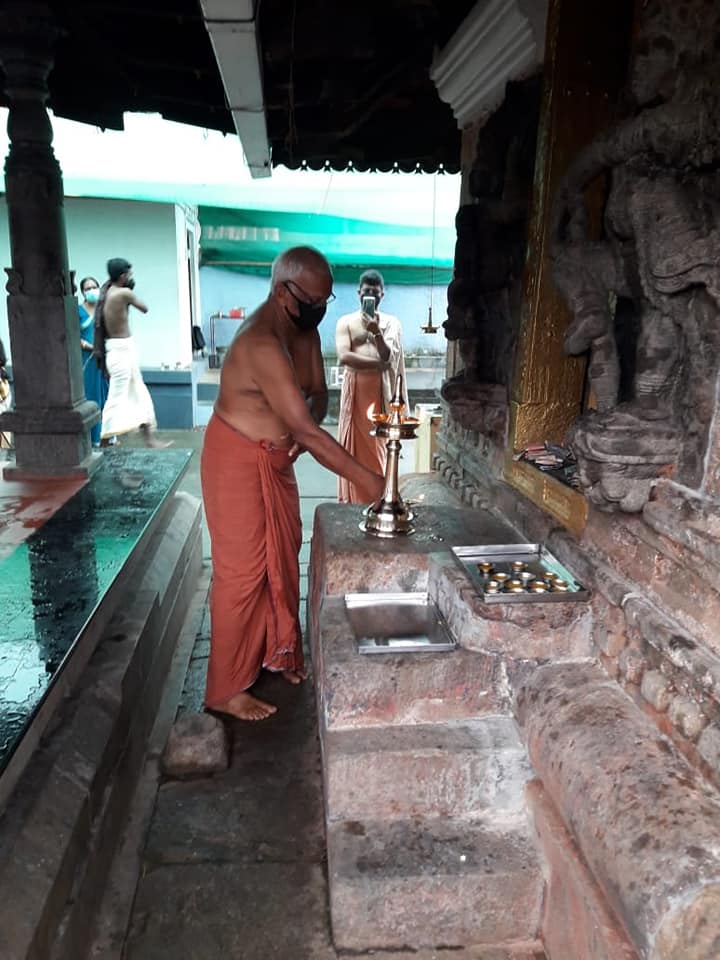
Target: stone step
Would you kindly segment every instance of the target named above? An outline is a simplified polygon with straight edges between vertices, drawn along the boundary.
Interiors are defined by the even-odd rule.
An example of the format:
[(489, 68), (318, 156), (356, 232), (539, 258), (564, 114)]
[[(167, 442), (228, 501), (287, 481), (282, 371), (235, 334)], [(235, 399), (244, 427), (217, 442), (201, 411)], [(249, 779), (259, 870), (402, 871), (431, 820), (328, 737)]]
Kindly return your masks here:
[(326, 811), (329, 821), (426, 817), (447, 817), (476, 819), (484, 815), (503, 820), (524, 817), (524, 787), (532, 775), (515, 722), (509, 717), (492, 715), (478, 719), (445, 723), (330, 731), (324, 738)]
[(338, 950), (462, 947), (486, 945), (501, 946), (534, 939), (538, 935), (543, 889), (542, 871), (527, 824), (514, 824), (504, 829), (478, 822), (420, 818), (400, 821), (337, 821), (328, 826), (328, 866), (333, 939)]
[[(371, 960), (548, 960), (542, 943), (536, 939), (530, 941), (519, 941), (509, 944), (453, 949), (451, 955), (441, 954), (434, 950), (390, 951), (372, 951)], [(569, 957), (565, 960), (576, 960)]]
[(324, 730), (336, 730), (375, 726), (404, 725), (469, 719), (489, 714), (509, 714), (510, 706), (506, 676), (498, 659), (492, 656), (460, 649), (451, 652), (431, 653), (359, 655), (342, 597), (325, 598), (318, 628), (313, 630), (313, 662), (317, 678), (319, 717)]

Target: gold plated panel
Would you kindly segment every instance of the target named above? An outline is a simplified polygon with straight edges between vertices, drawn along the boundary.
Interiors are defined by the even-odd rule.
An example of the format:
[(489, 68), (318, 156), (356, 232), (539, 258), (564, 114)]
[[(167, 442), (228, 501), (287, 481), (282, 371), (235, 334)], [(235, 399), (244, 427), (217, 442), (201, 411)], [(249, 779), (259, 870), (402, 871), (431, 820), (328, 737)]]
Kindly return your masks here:
[(509, 453), (505, 465), (505, 479), (538, 506), (553, 516), (576, 535), (580, 535), (584, 529), (587, 520), (588, 508), (587, 500), (582, 493), (571, 488), (524, 461), (515, 461)]

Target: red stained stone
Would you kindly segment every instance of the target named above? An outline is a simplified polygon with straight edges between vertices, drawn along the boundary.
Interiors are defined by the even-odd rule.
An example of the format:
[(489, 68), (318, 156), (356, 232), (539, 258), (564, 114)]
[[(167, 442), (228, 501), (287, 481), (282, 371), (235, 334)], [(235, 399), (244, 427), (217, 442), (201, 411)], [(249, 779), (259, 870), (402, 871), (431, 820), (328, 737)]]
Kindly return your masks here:
[(545, 873), (547, 880), (542, 923), (542, 936), (550, 957), (571, 960), (640, 960), (618, 920), (613, 914), (601, 890), (584, 864), (578, 850), (539, 781), (529, 783), (526, 794), (540, 849), (546, 861)]

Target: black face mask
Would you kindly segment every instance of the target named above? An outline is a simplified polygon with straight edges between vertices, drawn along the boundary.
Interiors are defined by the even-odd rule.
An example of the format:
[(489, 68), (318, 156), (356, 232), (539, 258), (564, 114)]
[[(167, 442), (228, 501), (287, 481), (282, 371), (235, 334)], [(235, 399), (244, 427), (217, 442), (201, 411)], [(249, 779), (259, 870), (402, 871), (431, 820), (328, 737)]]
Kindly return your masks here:
[(127, 288), (131, 289), (131, 290), (135, 288), (135, 279), (131, 279), (127, 281), (126, 286)]
[(305, 332), (317, 329), (325, 315), (327, 307), (326, 304), (317, 305), (313, 306), (302, 301), (296, 299), (299, 312), (297, 316), (293, 314), (286, 308), (286, 312), (294, 324), (300, 331)]

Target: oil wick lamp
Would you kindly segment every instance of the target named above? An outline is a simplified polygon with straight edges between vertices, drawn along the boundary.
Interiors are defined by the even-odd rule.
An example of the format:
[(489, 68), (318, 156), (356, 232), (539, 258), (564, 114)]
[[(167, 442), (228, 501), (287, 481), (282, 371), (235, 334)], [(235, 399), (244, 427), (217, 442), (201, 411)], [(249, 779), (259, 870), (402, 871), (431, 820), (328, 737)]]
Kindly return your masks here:
[(423, 333), (428, 334), (434, 334), (438, 332), (439, 328), (433, 324), (432, 311), (432, 304), (428, 308), (428, 317), (426, 325), (421, 325), (421, 329)]
[(401, 440), (410, 440), (416, 437), (415, 431), (419, 424), (417, 419), (403, 416), (404, 405), (403, 396), (403, 377), (397, 375), (394, 393), (390, 403), (390, 414), (369, 414), (369, 418), (375, 426), (370, 435), (387, 439), (386, 448), (388, 453), (385, 474), (385, 485), (382, 497), (366, 509), (360, 528), (370, 535), (384, 538), (413, 534), (414, 530), (411, 522), (414, 515), (406, 506), (399, 493), (398, 486), (398, 474)]

